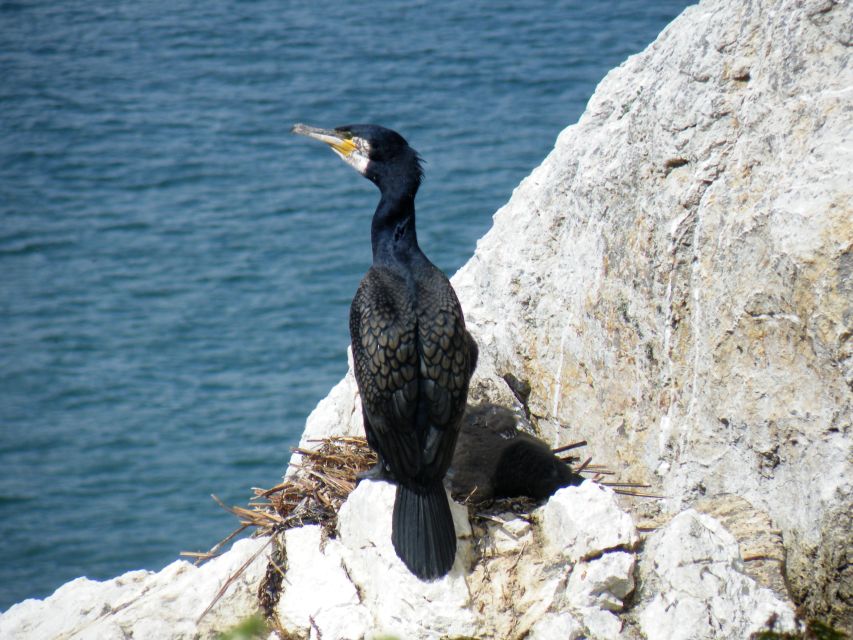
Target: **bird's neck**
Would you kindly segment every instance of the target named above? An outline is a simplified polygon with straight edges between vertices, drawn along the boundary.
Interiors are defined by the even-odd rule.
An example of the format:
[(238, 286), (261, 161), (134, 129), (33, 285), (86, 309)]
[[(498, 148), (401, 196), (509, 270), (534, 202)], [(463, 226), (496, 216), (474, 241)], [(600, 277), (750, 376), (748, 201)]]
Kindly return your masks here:
[(383, 194), (373, 218), (371, 232), (374, 265), (393, 266), (408, 268), (412, 260), (422, 256), (417, 240), (415, 218), (414, 194), (408, 194), (393, 196)]

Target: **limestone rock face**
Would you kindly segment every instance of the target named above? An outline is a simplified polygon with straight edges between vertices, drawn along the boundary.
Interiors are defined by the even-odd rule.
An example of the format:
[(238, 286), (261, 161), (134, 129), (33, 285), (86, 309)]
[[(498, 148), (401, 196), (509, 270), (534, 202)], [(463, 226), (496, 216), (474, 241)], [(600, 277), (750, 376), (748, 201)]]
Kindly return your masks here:
[[(556, 445), (584, 438), (595, 461), (619, 469), (624, 479), (650, 482), (666, 499), (659, 508), (642, 508), (660, 526), (690, 505), (726, 523), (736, 538), (747, 574), (786, 600), (785, 580), (806, 613), (853, 630), (850, 527), (853, 455), (850, 444), (853, 377), (853, 159), (853, 67), (850, 60), (853, 6), (829, 0), (710, 0), (685, 10), (646, 51), (629, 59), (603, 79), (580, 121), (560, 134), (554, 150), (513, 193), (471, 259), (452, 279), (481, 352), (472, 396), (503, 404), (518, 403), (505, 380), (509, 375), (530, 385), (525, 404), (542, 437)], [(357, 431), (360, 417), (353, 382), (343, 382), (335, 406), (339, 423)], [(575, 628), (559, 616), (544, 624)]]
[(644, 572), (648, 577), (643, 592), (653, 596), (640, 606), (638, 616), (642, 631), (648, 640), (691, 640), (725, 638), (745, 638), (764, 627), (769, 619), (776, 620), (776, 631), (790, 632), (796, 629), (793, 610), (770, 590), (760, 586), (745, 574), (736, 539), (714, 518), (689, 509), (676, 516), (667, 526), (650, 537), (643, 562), (650, 564)]
[[(257, 611), (257, 587), (266, 567), (265, 540), (243, 540), (236, 543), (230, 552), (197, 568), (185, 561), (176, 561), (159, 572), (133, 571), (108, 581), (100, 582), (79, 578), (64, 585), (46, 600), (27, 600), (12, 607), (0, 617), (0, 638), (7, 640), (45, 640), (57, 638), (81, 640), (124, 640), (129, 637), (192, 640), (216, 636)], [(248, 566), (240, 577), (231, 584), (213, 608), (199, 620), (219, 591), (245, 562)]]
[[(531, 385), (528, 405), (544, 436), (556, 444), (582, 438), (590, 442), (589, 454), (637, 481), (651, 481), (667, 499), (665, 510), (674, 514), (704, 497), (730, 493), (766, 513), (785, 541), (789, 582), (811, 614), (829, 613), (828, 585), (853, 579), (846, 556), (851, 542), (834, 535), (838, 513), (851, 513), (851, 432), (853, 369), (853, 66), (850, 59), (852, 4), (822, 0), (746, 0), (742, 2), (707, 1), (686, 10), (646, 51), (629, 59), (601, 82), (579, 123), (562, 132), (552, 153), (517, 189), (454, 282), (482, 353), (500, 375), (511, 374)], [(850, 589), (834, 616), (850, 616)]]
[(369, 618), (367, 612), (361, 605), (359, 594), (346, 572), (343, 565), (341, 545), (334, 540), (322, 544), (320, 526), (313, 525), (287, 530), (284, 535), (287, 564), (287, 581), (290, 586), (284, 590), (277, 607), (279, 617), (288, 627), (309, 629), (314, 625), (340, 640), (357, 640), (367, 633)]

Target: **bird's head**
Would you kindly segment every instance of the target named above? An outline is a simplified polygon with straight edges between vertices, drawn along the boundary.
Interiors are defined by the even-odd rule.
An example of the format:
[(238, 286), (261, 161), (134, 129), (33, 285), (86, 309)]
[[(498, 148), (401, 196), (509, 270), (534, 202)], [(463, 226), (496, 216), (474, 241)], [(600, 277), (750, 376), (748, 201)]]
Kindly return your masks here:
[(423, 175), (419, 156), (397, 132), (380, 126), (367, 124), (342, 126), (334, 129), (322, 129), (296, 123), (291, 130), (295, 133), (327, 143), (335, 153), (364, 176), (376, 184), (383, 193), (391, 189), (407, 191), (412, 195), (416, 192)]

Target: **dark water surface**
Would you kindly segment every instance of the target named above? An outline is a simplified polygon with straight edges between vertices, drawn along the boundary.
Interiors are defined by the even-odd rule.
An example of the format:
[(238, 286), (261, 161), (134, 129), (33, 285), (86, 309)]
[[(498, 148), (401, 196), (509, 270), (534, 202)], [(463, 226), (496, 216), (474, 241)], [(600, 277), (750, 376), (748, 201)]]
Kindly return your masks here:
[(237, 524), (208, 498), (213, 492), (229, 503), (244, 504), (252, 487), (276, 484), (312, 407), (346, 371), (348, 302), (369, 262), (369, 221), (378, 193), (322, 146), (288, 134), (297, 120), (320, 126), (373, 121), (399, 130), (426, 159), (427, 178), (418, 200), (420, 242), (434, 262), (450, 274), (465, 262), (516, 184), (547, 154), (560, 130), (577, 119), (596, 84), (608, 70), (647, 45), (687, 1), (395, 2), (161, 2), (24, 1), (0, 3), (0, 610), (26, 597), (44, 597), (65, 581), (81, 575), (102, 579), (137, 568), (160, 569), (182, 550), (206, 550)]

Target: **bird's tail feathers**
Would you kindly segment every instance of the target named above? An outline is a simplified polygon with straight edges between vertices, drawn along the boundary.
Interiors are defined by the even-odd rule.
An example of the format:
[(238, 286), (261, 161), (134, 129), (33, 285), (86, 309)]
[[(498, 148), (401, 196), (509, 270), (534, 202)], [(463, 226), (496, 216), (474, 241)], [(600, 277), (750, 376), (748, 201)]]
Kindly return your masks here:
[(392, 531), (392, 540), (396, 553), (413, 574), (422, 580), (434, 580), (446, 575), (452, 566), (456, 552), (456, 535), (447, 495), (441, 479), (428, 486), (414, 486), (398, 485), (393, 512)]

